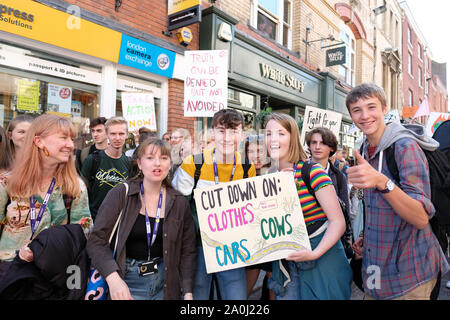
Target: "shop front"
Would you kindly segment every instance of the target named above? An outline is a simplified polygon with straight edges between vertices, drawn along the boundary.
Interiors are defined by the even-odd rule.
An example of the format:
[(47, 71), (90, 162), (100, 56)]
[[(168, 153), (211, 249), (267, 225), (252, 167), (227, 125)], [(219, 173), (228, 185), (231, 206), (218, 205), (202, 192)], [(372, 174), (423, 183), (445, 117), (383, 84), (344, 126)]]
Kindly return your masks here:
[[(339, 143), (350, 147), (354, 146), (354, 139), (345, 135), (352, 124), (345, 105), (346, 89), (340, 86), (333, 75), (328, 73), (316, 73), (290, 60), (288, 56), (283, 56), (265, 44), (250, 37), (234, 27), (238, 21), (215, 7), (211, 7), (203, 11), (202, 21), (200, 27), (200, 49), (209, 50), (229, 50), (229, 75), (228, 79), (229, 91), (228, 107), (236, 108), (244, 112), (247, 128), (259, 129), (262, 125), (259, 121), (258, 114), (268, 106), (274, 111), (287, 113), (294, 117), (298, 123), (302, 124), (306, 106), (311, 106), (337, 112), (342, 114), (342, 122)], [(226, 39), (220, 34), (224, 24), (230, 26), (231, 36)], [(246, 97), (246, 102), (251, 101), (254, 103), (244, 103), (241, 97)]]
[[(28, 114), (35, 116), (47, 112), (71, 118), (76, 126), (79, 135), (85, 135), (91, 119), (100, 116), (109, 117), (122, 114), (121, 92), (152, 92), (154, 99), (158, 136), (167, 131), (168, 107), (168, 80), (172, 78), (181, 78), (175, 68), (177, 53), (130, 36), (120, 32), (30, 0), (4, 0), (1, 5), (7, 10), (1, 10), (0, 21), (0, 125), (6, 127), (11, 119), (20, 114)], [(82, 147), (87, 141), (81, 141), (78, 147)]]

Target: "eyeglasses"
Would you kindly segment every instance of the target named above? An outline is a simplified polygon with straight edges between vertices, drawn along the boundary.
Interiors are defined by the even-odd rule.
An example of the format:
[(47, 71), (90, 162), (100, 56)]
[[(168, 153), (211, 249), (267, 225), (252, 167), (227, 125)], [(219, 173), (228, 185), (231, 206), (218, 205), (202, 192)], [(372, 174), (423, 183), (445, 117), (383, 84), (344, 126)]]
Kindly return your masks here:
[(183, 136), (177, 136), (179, 137), (175, 136), (171, 136), (170, 139), (171, 140), (177, 140), (183, 138)]

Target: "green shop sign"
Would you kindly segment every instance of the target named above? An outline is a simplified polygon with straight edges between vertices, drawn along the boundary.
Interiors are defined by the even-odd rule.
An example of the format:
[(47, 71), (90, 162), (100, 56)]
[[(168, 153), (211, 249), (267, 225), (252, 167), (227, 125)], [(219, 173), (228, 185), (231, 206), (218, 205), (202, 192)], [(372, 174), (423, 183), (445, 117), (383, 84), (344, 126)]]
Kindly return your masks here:
[(286, 87), (290, 87), (303, 93), (306, 83), (298, 79), (292, 75), (287, 74), (264, 63), (260, 63), (261, 75), (263, 77), (277, 82), (286, 86)]

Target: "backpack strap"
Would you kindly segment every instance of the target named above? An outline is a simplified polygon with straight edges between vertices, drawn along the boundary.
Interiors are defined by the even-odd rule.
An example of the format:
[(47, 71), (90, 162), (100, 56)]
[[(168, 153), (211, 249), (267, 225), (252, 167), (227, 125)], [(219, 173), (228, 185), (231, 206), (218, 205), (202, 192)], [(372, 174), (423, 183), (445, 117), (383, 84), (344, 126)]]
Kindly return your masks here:
[(301, 171), (301, 177), (303, 180), (304, 181), (309, 193), (314, 196), (315, 200), (318, 202), (313, 189), (311, 185), (310, 178), (310, 172), (313, 165), (313, 163), (309, 160), (304, 162)]
[(391, 145), (386, 149), (384, 151), (386, 162), (390, 173), (397, 184), (398, 185), (400, 185), (400, 179), (398, 167), (395, 158), (395, 143)]
[(251, 167), (252, 164), (249, 162), (248, 157), (245, 157), (244, 162), (242, 165), (243, 169), (243, 179), (249, 178), (248, 177), (248, 172)]
[(201, 169), (204, 163), (204, 157), (203, 153), (199, 153), (201, 154), (195, 154), (193, 155), (193, 159), (196, 169), (195, 168), (194, 179), (194, 185), (192, 190), (192, 194), (194, 189), (195, 189), (199, 179), (201, 173)]

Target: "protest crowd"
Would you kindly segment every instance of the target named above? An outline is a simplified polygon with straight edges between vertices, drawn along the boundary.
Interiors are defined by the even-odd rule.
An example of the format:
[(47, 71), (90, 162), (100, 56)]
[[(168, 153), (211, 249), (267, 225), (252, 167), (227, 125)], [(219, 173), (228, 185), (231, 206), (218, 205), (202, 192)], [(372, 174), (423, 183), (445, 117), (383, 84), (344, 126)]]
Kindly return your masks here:
[[(211, 300), (246, 300), (251, 294), (260, 275), (264, 276), (261, 293), (261, 300), (350, 300), (354, 285), (370, 300), (436, 300), (440, 290), (448, 290), (450, 283), (440, 287), (441, 279), (450, 269), (447, 258), (450, 229), (450, 154), (439, 150), (439, 142), (424, 134), (424, 126), (383, 121), (387, 106), (384, 90), (376, 85), (365, 82), (353, 88), (346, 97), (346, 106), (353, 122), (364, 134), (360, 147), (351, 155), (339, 148), (337, 136), (326, 127), (315, 127), (301, 140), (301, 127), (290, 115), (274, 112), (266, 115), (261, 132), (244, 132), (244, 114), (233, 109), (216, 111), (208, 131), (193, 134), (184, 128), (178, 128), (159, 136), (144, 126), (134, 133), (134, 142), (131, 148), (124, 147), (129, 134), (127, 120), (121, 117), (95, 118), (89, 124), (93, 144), (83, 149), (74, 148), (75, 128), (69, 119), (46, 113), (35, 118), (21, 115), (12, 120), (7, 128), (0, 128), (0, 299), (137, 300)], [(272, 220), (256, 214), (265, 200), (256, 190), (265, 186), (261, 181), (266, 176), (284, 180), (294, 194), (293, 212), (284, 212), (282, 228)], [(300, 240), (292, 249), (260, 261), (249, 244), (257, 241), (254, 237), (268, 241), (277, 236), (276, 229)], [(247, 196), (254, 202), (236, 211), (230, 210), (218, 195), (233, 181), (242, 188), (241, 180), (247, 182)], [(242, 230), (257, 222), (259, 227), (239, 236), (246, 238), (229, 245), (211, 237), (223, 230)], [(215, 213), (206, 217), (204, 211), (215, 206)], [(437, 183), (439, 169), (444, 176), (443, 182)], [(285, 208), (280, 199), (278, 211)]]

